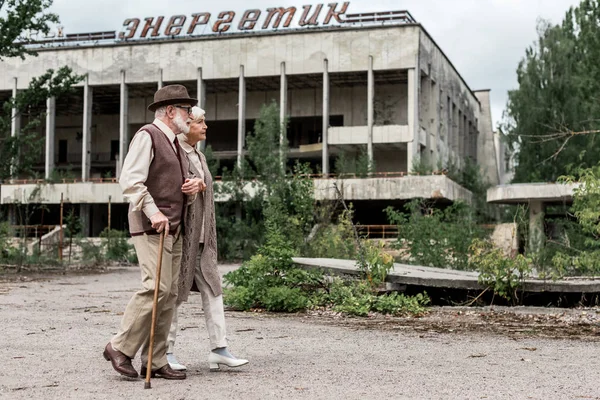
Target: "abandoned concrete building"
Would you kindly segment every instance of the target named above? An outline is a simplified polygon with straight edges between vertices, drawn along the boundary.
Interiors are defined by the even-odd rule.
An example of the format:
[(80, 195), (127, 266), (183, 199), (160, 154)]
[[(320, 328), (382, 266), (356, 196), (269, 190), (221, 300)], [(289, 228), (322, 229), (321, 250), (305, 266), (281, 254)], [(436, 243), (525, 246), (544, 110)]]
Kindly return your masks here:
[[(370, 23), (368, 18), (353, 24), (313, 28), (304, 28), (123, 40), (114, 35), (68, 41), (52, 46), (40, 45), (38, 57), (7, 59), (0, 62), (0, 104), (48, 69), (66, 65), (85, 77), (71, 96), (48, 100), (45, 121), (38, 133), (46, 138), (46, 149), (37, 166), (40, 177), (50, 178), (54, 171), (68, 170), (77, 178), (51, 184), (16, 179), (2, 183), (0, 201), (5, 212), (15, 221), (13, 206), (17, 203), (43, 203), (49, 206), (43, 224), (58, 223), (56, 211), (62, 195), (64, 201), (77, 206), (87, 234), (96, 235), (108, 225), (107, 203), (112, 203), (112, 228), (125, 229), (127, 208), (116, 180), (132, 136), (143, 125), (154, 120), (147, 108), (157, 88), (170, 83), (184, 84), (207, 112), (208, 142), (222, 166), (231, 167), (244, 156), (246, 133), (251, 130), (262, 106), (275, 101), (280, 108), (281, 116), (289, 121), (285, 131), (290, 147), (289, 158), (310, 163), (322, 176), (315, 178), (315, 195), (318, 201), (336, 197), (330, 186), (335, 160), (341, 153), (356, 154), (363, 148), (377, 171), (368, 178), (344, 179), (345, 198), (354, 202), (361, 223), (382, 223), (384, 216), (380, 211), (388, 204), (395, 204), (415, 197), (468, 200), (470, 193), (443, 175), (415, 176), (407, 174), (418, 161), (435, 167), (451, 162), (460, 165), (468, 158), (478, 163), (492, 184), (499, 184), (497, 152), (495, 148), (488, 90), (472, 90), (426, 30), (407, 13), (404, 18), (384, 23)], [(17, 133), (26, 121), (17, 114), (13, 121), (13, 133)]]

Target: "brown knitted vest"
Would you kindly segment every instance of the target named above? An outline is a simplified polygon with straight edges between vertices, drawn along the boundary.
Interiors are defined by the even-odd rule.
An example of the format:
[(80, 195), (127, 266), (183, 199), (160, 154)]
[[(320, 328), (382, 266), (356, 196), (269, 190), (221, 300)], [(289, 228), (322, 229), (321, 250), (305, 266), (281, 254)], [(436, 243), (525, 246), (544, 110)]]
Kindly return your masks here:
[[(174, 234), (179, 226), (183, 221), (183, 216), (186, 200), (181, 188), (187, 176), (189, 162), (177, 140), (175, 141), (177, 153), (167, 137), (155, 124), (149, 124), (142, 127), (136, 134), (142, 131), (148, 132), (151, 138), (154, 157), (150, 165), (147, 179), (145, 184), (157, 207), (168, 219), (170, 223), (169, 231)], [(152, 226), (149, 218), (141, 211), (132, 211), (130, 204), (128, 216), (130, 232), (132, 236), (147, 234), (158, 234)]]

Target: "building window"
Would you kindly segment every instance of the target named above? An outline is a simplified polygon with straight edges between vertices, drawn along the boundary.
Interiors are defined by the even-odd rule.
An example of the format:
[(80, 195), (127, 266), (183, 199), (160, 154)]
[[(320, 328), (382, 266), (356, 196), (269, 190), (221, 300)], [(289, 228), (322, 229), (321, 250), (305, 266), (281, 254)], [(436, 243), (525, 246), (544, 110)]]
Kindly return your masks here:
[(68, 140), (59, 140), (58, 147), (58, 163), (67, 163)]
[(111, 154), (110, 159), (111, 161), (115, 161), (117, 158), (119, 151), (119, 140), (111, 140)]

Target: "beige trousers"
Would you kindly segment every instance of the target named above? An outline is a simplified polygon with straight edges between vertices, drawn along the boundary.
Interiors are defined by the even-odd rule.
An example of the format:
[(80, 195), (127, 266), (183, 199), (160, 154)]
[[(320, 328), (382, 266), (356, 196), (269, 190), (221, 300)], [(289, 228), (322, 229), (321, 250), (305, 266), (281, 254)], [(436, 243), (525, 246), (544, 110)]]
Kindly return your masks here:
[[(120, 330), (111, 341), (113, 347), (128, 356), (134, 358), (139, 349), (142, 348), (142, 365), (146, 366), (150, 332), (156, 273), (158, 250), (160, 235), (144, 235), (134, 236), (133, 241), (140, 267), (142, 282), (142, 289), (134, 294), (128, 304), (122, 318)], [(166, 353), (166, 342), (177, 298), (179, 273), (181, 264), (182, 236), (179, 231), (174, 235), (170, 235), (165, 238), (161, 269), (159, 292), (157, 308), (157, 318), (152, 363), (152, 369), (158, 369), (167, 364)]]
[[(223, 301), (222, 295), (214, 296), (210, 287), (202, 275), (200, 264), (200, 259), (204, 244), (200, 244), (196, 265), (195, 276), (195, 282), (200, 292), (204, 313), (207, 330), (208, 331), (211, 350), (223, 347), (227, 347), (225, 319)], [(174, 312), (169, 333), (167, 340), (167, 353), (172, 353), (174, 349), (178, 326), (178, 321), (177, 314), (180, 303), (178, 303)]]

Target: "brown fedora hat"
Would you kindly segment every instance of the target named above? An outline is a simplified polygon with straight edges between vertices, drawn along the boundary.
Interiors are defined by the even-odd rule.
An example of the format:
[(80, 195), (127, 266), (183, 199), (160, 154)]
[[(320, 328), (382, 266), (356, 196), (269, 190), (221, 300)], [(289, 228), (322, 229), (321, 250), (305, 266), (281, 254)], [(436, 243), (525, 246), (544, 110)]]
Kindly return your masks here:
[(189, 104), (194, 107), (198, 102), (198, 100), (190, 97), (187, 90), (185, 86), (176, 84), (172, 85), (168, 85), (163, 87), (157, 91), (154, 96), (154, 102), (148, 106), (149, 111), (154, 111), (162, 106), (181, 103), (185, 104)]

